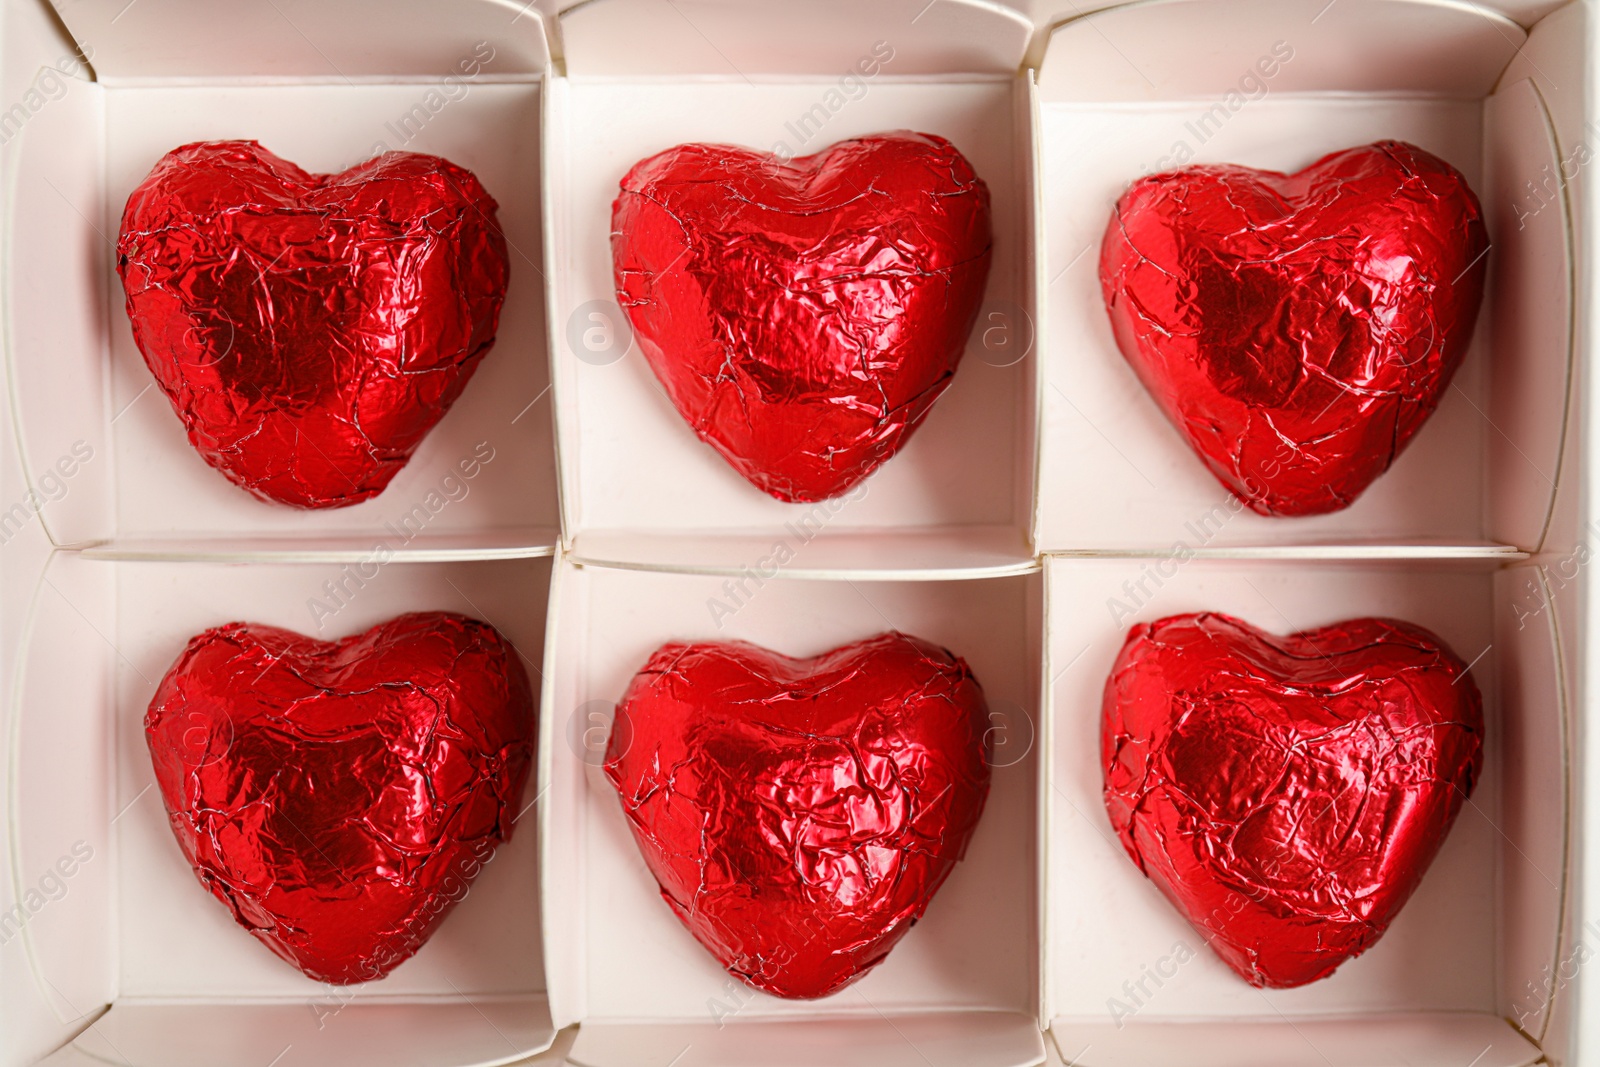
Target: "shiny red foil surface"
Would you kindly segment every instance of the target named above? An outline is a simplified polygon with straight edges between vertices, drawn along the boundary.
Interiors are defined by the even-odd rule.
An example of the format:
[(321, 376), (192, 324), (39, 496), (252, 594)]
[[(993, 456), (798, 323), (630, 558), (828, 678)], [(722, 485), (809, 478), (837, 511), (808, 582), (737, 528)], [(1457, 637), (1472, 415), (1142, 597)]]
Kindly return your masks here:
[(747, 643), (668, 644), (656, 651), (632, 681), (616, 712), (605, 765), (642, 854), (676, 916), (731, 974), (758, 989), (783, 998), (817, 998), (844, 988), (880, 962), (919, 918), (966, 848), (987, 799), (990, 777), (986, 748), (987, 708), (981, 688), (963, 660), (927, 641), (887, 632), (810, 659), (793, 659)]
[(1461, 174), (1445, 162), (1407, 143), (1388, 141), (1331, 154), (1292, 176), (1219, 164), (1142, 177), (1118, 201), (1103, 241), (1099, 268), (1103, 292), (1119, 348), (1157, 403), (1214, 475), (1252, 510), (1264, 515), (1312, 515), (1344, 509), (1390, 466), (1433, 412), (1466, 352), (1484, 290), (1488, 240), (1480, 205)]
[(1255, 987), (1292, 987), (1319, 980), (1378, 940), (1415, 890), (1480, 776), (1484, 727), (1480, 695), (1464, 663), (1431, 632), (1391, 619), (1359, 618), (1285, 637), (1270, 635), (1222, 614), (1179, 615), (1132, 627), (1105, 687), (1101, 742), (1105, 799), (1110, 821), (1128, 853), (1229, 966)]
[(952, 380), (979, 310), (991, 260), (989, 190), (948, 141), (931, 135), (899, 131), (838, 142), (820, 153), (786, 162), (768, 154), (728, 145), (686, 143), (644, 160), (628, 171), (613, 207), (612, 248), (617, 296), (656, 378), (692, 429), (756, 487), (785, 502), (814, 502), (847, 492), (899, 451)]
[(161, 682), (145, 718), (146, 740), (174, 834), (200, 880), (259, 941), (313, 979), (342, 985), (382, 978), (425, 944), (513, 828), (534, 754), (535, 711), (529, 681), (514, 648), (489, 624), (452, 613), (407, 614), (338, 642), (322, 642), (270, 626), (235, 622), (194, 636)]
[(335, 175), (311, 175), (249, 140), (187, 144), (165, 155), (126, 202), (118, 242), (118, 266), (136, 344), (202, 457), (236, 484), (263, 499), (303, 508), (341, 507), (369, 499), (383, 490), (458, 397), (493, 342), (508, 279), (507, 251), (492, 199), (472, 174), (440, 157), (390, 151)]

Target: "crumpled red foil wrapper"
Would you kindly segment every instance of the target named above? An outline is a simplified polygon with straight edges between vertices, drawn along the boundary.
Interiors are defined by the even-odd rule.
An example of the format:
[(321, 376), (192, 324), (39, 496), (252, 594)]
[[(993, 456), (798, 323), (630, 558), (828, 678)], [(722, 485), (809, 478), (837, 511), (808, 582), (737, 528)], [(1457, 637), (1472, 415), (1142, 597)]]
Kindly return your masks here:
[(1484, 290), (1488, 240), (1479, 202), (1458, 170), (1413, 145), (1390, 140), (1331, 154), (1292, 176), (1228, 165), (1203, 165), (1141, 178), (1124, 193), (1114, 211), (1101, 246), (1100, 279), (1118, 346), (1156, 402), (1215, 476), (1246, 505), (1262, 515), (1313, 515), (1345, 509), (1390, 466), (1434, 411), (1467, 350)]
[(262, 499), (304, 508), (342, 507), (381, 493), (461, 393), (494, 340), (508, 279), (507, 249), (493, 200), (471, 173), (445, 160), (417, 153), (387, 152), (336, 175), (311, 175), (249, 140), (188, 144), (165, 155), (127, 201), (116, 250), (135, 342), (203, 459), (235, 483)]
[(783, 502), (815, 502), (845, 493), (897, 453), (951, 382), (982, 301), (990, 263), (991, 231), (988, 189), (957, 149), (938, 136), (898, 131), (838, 142), (821, 153), (785, 162), (770, 154), (719, 144), (683, 144), (637, 163), (622, 180), (611, 218), (616, 291), (645, 357), (674, 405), (696, 433), (754, 485)]
[(144, 718), (147, 743), (173, 832), (200, 880), (259, 941), (316, 981), (344, 984), (380, 979), (418, 950), (461, 899), (517, 819), (534, 752), (535, 713), (530, 683), (514, 649), (492, 626), (464, 616), (435, 612), (404, 615), (341, 641), (323, 642), (270, 626), (236, 622), (196, 635), (162, 680)]
[(1101, 741), (1105, 801), (1112, 825), (1128, 853), (1229, 966), (1255, 987), (1294, 987), (1318, 980), (1377, 942), (1417, 887), (1481, 773), (1484, 726), (1479, 692), (1465, 664), (1437, 637), (1418, 626), (1387, 619), (1355, 619), (1285, 637), (1270, 635), (1223, 614), (1178, 615), (1132, 627), (1105, 687)]
[(616, 712), (604, 769), (617, 791), (637, 844), (667, 903), (696, 939), (735, 977), (780, 998), (817, 998), (845, 988), (883, 960), (917, 920), (964, 852), (985, 805), (991, 777), (986, 748), (987, 709), (982, 690), (963, 660), (928, 642), (892, 631), (809, 659), (793, 659), (747, 643), (668, 644), (657, 650), (632, 681)]

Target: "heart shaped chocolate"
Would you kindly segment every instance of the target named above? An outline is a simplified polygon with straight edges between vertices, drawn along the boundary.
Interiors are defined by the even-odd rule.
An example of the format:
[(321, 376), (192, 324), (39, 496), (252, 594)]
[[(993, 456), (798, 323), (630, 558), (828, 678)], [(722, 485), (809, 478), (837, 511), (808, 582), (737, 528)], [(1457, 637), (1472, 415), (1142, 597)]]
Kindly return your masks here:
[(387, 152), (336, 175), (310, 175), (248, 140), (185, 145), (165, 155), (127, 201), (118, 241), (118, 265), (135, 342), (204, 460), (257, 497), (303, 508), (339, 507), (370, 499), (384, 489), (462, 392), (495, 336), (508, 278), (507, 246), (496, 219), (496, 204), (471, 173), (440, 158), (413, 153)]
[(966, 848), (987, 799), (990, 775), (986, 754), (987, 707), (980, 687), (962, 659), (921, 639), (888, 632), (810, 659), (794, 659), (745, 643), (668, 644), (657, 650), (634, 678), (617, 710), (604, 765), (644, 859), (674, 913), (731, 974), (756, 988), (781, 997), (816, 998), (840, 990), (879, 963), (919, 918)]
[(451, 613), (406, 614), (342, 641), (323, 642), (269, 626), (234, 623), (196, 635), (161, 681), (145, 719), (146, 740), (177, 843), (201, 881), (257, 939), (314, 980), (342, 984), (379, 979), (418, 950), (467, 891), (516, 821), (533, 756), (535, 716), (530, 683), (513, 647), (489, 624)]
[(1464, 663), (1435, 636), (1417, 626), (1385, 619), (1356, 619), (1280, 638), (1223, 615), (1207, 613), (1172, 617), (1132, 627), (1105, 687), (1101, 741), (1105, 801), (1111, 822), (1129, 855), (1232, 969), (1255, 986), (1292, 987), (1324, 977), (1378, 940), (1418, 886), (1480, 774), (1484, 728), (1480, 695)]
[(1467, 350), (1484, 289), (1488, 238), (1479, 203), (1459, 171), (1413, 145), (1390, 141), (1333, 153), (1292, 176), (1219, 164), (1142, 177), (1119, 199), (1103, 240), (1099, 274), (1117, 345), (1156, 402), (1214, 475), (1252, 510), (1264, 515), (1312, 515), (1344, 509), (1392, 464), (1437, 406)]
[(991, 234), (988, 190), (959, 151), (940, 137), (903, 131), (841, 141), (816, 155), (785, 162), (771, 155), (728, 145), (683, 144), (637, 163), (624, 178), (612, 212), (612, 249), (617, 295), (652, 370), (690, 427), (750, 482), (779, 500), (808, 503), (840, 495), (863, 480), (899, 450), (952, 380), (979, 309), (990, 267)]

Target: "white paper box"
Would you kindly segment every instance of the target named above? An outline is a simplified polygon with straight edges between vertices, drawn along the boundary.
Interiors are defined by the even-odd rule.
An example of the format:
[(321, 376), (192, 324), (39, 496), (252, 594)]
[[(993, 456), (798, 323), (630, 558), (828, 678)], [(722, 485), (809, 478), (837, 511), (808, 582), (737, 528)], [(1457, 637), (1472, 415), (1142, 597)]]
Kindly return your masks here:
[[(921, 571), (951, 569), (1013, 574), (1032, 563), (1025, 533), (1031, 504), (1033, 359), (1028, 356), (1031, 136), (1027, 84), (1015, 75), (1029, 36), (1026, 20), (991, 6), (962, 0), (791, 4), (599, 0), (564, 11), (559, 24), (568, 78), (553, 83), (547, 121), (551, 332), (566, 539), (579, 560), (738, 568), (769, 549), (774, 539), (807, 517), (822, 530), (796, 564), (816, 568), (816, 557), (853, 569), (904, 568), (908, 551)], [(611, 206), (621, 178), (634, 163), (681, 142), (708, 141), (806, 155), (851, 136), (905, 128), (946, 136), (964, 153), (992, 193), (995, 245), (985, 306), (955, 379), (903, 450), (848, 496), (825, 506), (783, 504), (751, 485), (695, 434), (664, 394), (616, 308), (609, 235)]]
[[(1585, 721), (1597, 612), (1585, 589), (1600, 537), (1593, 515), (1593, 158), (1600, 156), (1593, 0), (1145, 0), (587, 0), (269, 0), (50, 0), (0, 0), (0, 329), (8, 386), (0, 418), (0, 897), (21, 902), (80, 840), (94, 852), (0, 952), (0, 1065), (102, 1063), (470, 1067), (555, 1047), (527, 1062), (690, 1067), (877, 1067), (1057, 1063), (1086, 1067), (1434, 1067), (1589, 1062), (1600, 1016), (1600, 866), (1587, 843), (1600, 808), (1584, 776), (1600, 749)], [(193, 631), (241, 616), (315, 632), (307, 601), (385, 544), (403, 554), (323, 622), (328, 637), (406, 610), (444, 607), (487, 617), (549, 671), (543, 681), (538, 807), (417, 959), (348, 1003), (270, 957), (200, 889), (161, 821), (138, 724), (151, 681)], [(1093, 728), (1105, 672), (1130, 621), (1201, 608), (1227, 610), (1275, 631), (1388, 612), (1431, 626), (1476, 666), (1490, 725), (1485, 778), (1418, 894), (1379, 945), (1323, 983), (1260, 994), (1220, 965), (1107, 837)], [(484, 178), (513, 242), (511, 291), (497, 344), (463, 397), (384, 495), (356, 508), (305, 515), (253, 501), (196, 457), (133, 349), (109, 248), (124, 198), (160, 153), (187, 139), (250, 136), (312, 170), (347, 166), (379, 142), (448, 156)], [(1472, 350), (1452, 390), (1396, 466), (1346, 513), (1284, 522), (1234, 510), (1116, 353), (1093, 278), (1100, 234), (1118, 192), (1185, 141), (1194, 158), (1294, 169), (1331, 150), (1390, 135), (1414, 139), (1467, 173), (1492, 222), (1491, 287)], [(733, 983), (661, 903), (595, 760), (607, 709), (651, 649), (668, 639), (742, 638), (807, 655), (895, 625), (966, 655), (1027, 758), (996, 770), (994, 795), (968, 856), (884, 966), (823, 1002), (784, 1003)], [(953, 385), (906, 447), (840, 509), (782, 505), (750, 486), (693, 435), (656, 386), (613, 303), (607, 225), (618, 178), (639, 158), (688, 139), (810, 152), (843, 137), (906, 126), (950, 137), (994, 194), (997, 255), (980, 324)], [(485, 40), (495, 57), (402, 145), (390, 129)], [(1198, 953), (1117, 1026), (1107, 1004), (1186, 936)], [(496, 456), (460, 499), (396, 529), (481, 440)], [(1293, 46), (1258, 98), (1230, 109), (1226, 95), (1278, 40)], [(859, 94), (840, 80), (882, 41), (894, 52)], [(93, 76), (40, 82), (40, 68), (76, 69), (71, 34), (92, 46)], [(1143, 581), (1131, 618), (1106, 606)], [(1203, 141), (1186, 127), (1222, 104)]]
[[(553, 596), (546, 678), (541, 807), (547, 960), (555, 1025), (582, 1023), (570, 1060), (583, 1067), (619, 1067), (679, 1055), (678, 1067), (719, 1067), (752, 1063), (809, 1067), (862, 1064), (1022, 1067), (1044, 1056), (1034, 1012), (1035, 898), (1032, 882), (1035, 790), (1032, 691), (1037, 669), (1037, 576), (940, 582), (774, 580), (748, 590), (730, 614), (709, 607), (730, 597), (721, 575), (665, 574), (563, 563), (558, 564)], [(815, 1001), (787, 1001), (754, 991), (730, 978), (669, 910), (634, 843), (616, 795), (601, 769), (613, 705), (653, 650), (671, 640), (746, 640), (789, 655), (811, 656), (892, 628), (947, 646), (971, 664), (1002, 730), (988, 804), (967, 852), (917, 924), (877, 969), (840, 993)]]

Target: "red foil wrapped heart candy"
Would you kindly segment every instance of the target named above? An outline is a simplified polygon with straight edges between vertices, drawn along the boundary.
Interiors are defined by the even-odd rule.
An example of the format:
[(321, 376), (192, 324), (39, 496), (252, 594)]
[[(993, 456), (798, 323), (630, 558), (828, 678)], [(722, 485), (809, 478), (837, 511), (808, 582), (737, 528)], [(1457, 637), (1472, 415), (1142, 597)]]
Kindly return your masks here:
[(991, 233), (988, 189), (959, 151), (940, 137), (902, 131), (838, 142), (822, 152), (790, 162), (731, 145), (683, 144), (637, 163), (622, 180), (611, 218), (616, 292), (647, 360), (674, 405), (694, 430), (752, 484), (784, 502), (815, 502), (847, 492), (899, 451), (951, 381), (980, 307), (990, 264)]
[(126, 202), (116, 251), (135, 341), (202, 458), (259, 498), (304, 508), (341, 507), (381, 493), (459, 396), (494, 339), (508, 278), (507, 252), (493, 200), (469, 171), (434, 156), (389, 151), (336, 175), (311, 175), (248, 140), (189, 144), (166, 154)]
[(794, 659), (745, 643), (668, 644), (657, 650), (634, 678), (617, 710), (604, 764), (644, 859), (674, 913), (731, 974), (756, 988), (781, 997), (815, 998), (840, 990), (879, 964), (924, 912), (934, 894), (963, 855), (987, 799), (990, 775), (986, 754), (987, 707), (980, 686), (962, 659), (935, 645), (899, 633), (886, 633), (809, 659)]
[(1312, 515), (1344, 509), (1390, 466), (1434, 411), (1466, 352), (1483, 295), (1488, 239), (1479, 202), (1455, 168), (1414, 146), (1392, 140), (1331, 154), (1292, 176), (1228, 165), (1203, 165), (1141, 178), (1120, 198), (1102, 242), (1100, 269), (1103, 294), (1119, 348), (1157, 403), (1214, 475), (1252, 510), (1264, 515)]
[(1101, 741), (1105, 801), (1111, 822), (1129, 855), (1230, 967), (1254, 986), (1293, 987), (1320, 979), (1376, 943), (1415, 890), (1480, 776), (1484, 727), (1479, 693), (1464, 663), (1435, 636), (1419, 627), (1386, 619), (1356, 619), (1285, 637), (1271, 636), (1223, 614), (1179, 615), (1132, 627), (1105, 687)]
[(339, 984), (379, 979), (418, 950), (453, 908), (514, 826), (533, 756), (535, 715), (530, 683), (514, 649), (492, 626), (454, 613), (404, 615), (340, 642), (322, 642), (270, 626), (234, 623), (195, 636), (159, 684), (145, 719), (146, 740), (174, 834), (200, 880), (259, 941), (315, 980)]

